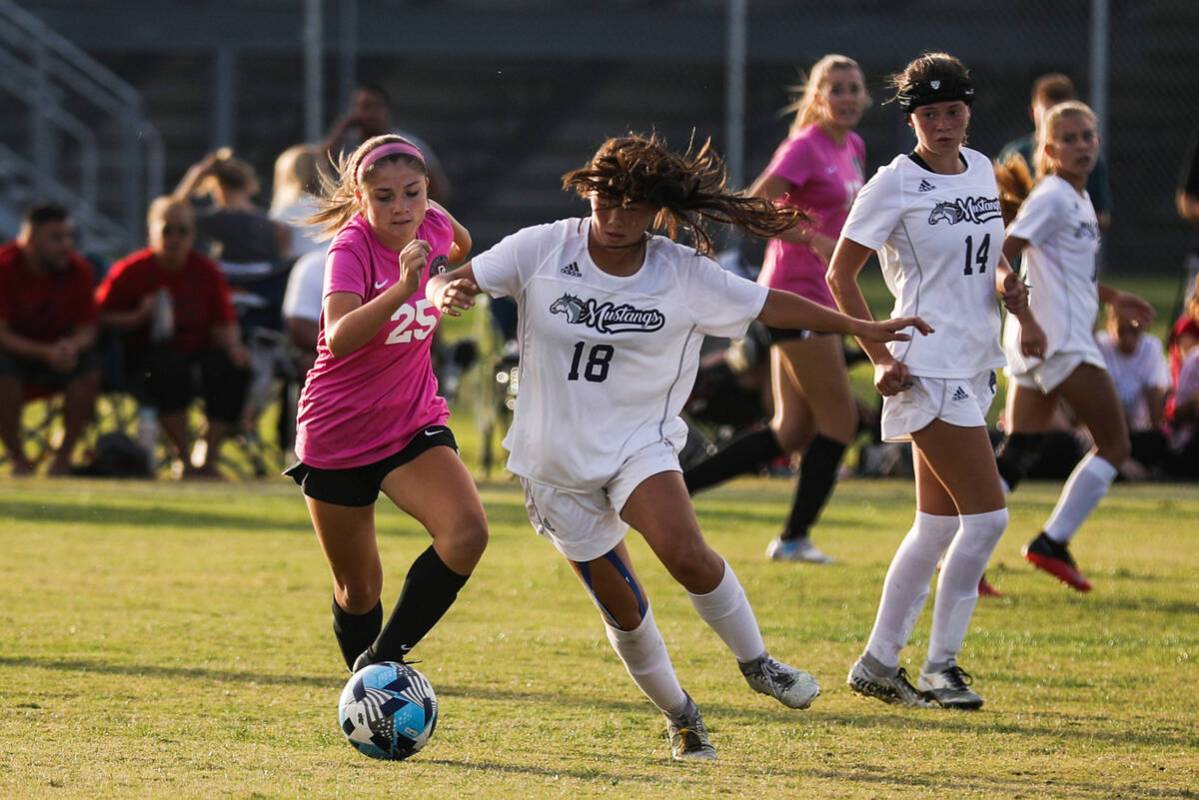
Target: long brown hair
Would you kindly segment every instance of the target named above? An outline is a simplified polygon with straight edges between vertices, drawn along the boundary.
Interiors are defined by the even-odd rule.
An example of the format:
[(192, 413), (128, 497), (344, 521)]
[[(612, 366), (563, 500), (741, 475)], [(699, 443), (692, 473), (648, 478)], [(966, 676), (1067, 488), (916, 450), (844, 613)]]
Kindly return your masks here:
[[(334, 174), (330, 175), (321, 169), (320, 176), (321, 189), (318, 199), (318, 210), (306, 219), (306, 224), (321, 226), (321, 234), (324, 239), (331, 237), (352, 220), (359, 208), (358, 194), (362, 188), (357, 176), (358, 166), (371, 151), (380, 146), (394, 142), (412, 144), (406, 138), (392, 134), (385, 134), (367, 139), (348, 156), (342, 154), (333, 162)], [(428, 174), (425, 164), (417, 158), (404, 154), (395, 154), (382, 157), (368, 167), (362, 177), (364, 183), (381, 164), (402, 162), (424, 175)]]
[(734, 192), (727, 187), (727, 173), (723, 161), (707, 139), (697, 150), (692, 146), (683, 154), (671, 152), (657, 135), (631, 135), (606, 140), (586, 165), (563, 175), (563, 190), (573, 191), (585, 199), (594, 195), (616, 205), (628, 206), (637, 203), (646, 203), (659, 210), (652, 224), (674, 240), (681, 226), (692, 236), (698, 254), (710, 254), (714, 247), (706, 225), (711, 222), (732, 225), (762, 238), (774, 238), (807, 217), (792, 207), (776, 206), (770, 201)]

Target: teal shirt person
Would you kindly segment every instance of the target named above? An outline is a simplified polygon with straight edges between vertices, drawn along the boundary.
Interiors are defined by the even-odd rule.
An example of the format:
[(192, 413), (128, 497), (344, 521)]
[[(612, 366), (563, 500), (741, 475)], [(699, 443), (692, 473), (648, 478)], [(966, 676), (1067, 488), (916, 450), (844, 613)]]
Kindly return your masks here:
[[(1105, 158), (1100, 154), (1088, 179), (1086, 189), (1090, 197), (1096, 213), (1102, 223), (1111, 219), (1112, 197)], [(1017, 153), (1024, 158), (1029, 167), (1030, 172), (1035, 172), (1033, 153), (1036, 136), (1034, 132), (1006, 144), (1000, 152), (998, 160), (1001, 165), (1012, 155)]]

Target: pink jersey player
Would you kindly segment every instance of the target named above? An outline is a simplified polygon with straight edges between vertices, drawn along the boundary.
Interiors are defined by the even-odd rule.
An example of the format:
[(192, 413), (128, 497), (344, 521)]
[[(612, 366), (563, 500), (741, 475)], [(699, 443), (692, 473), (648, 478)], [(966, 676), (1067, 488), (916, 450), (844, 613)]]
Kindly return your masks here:
[[(421, 150), (404, 138), (389, 134), (367, 140), (339, 164), (339, 178), (328, 181), (314, 222), (335, 235), (327, 259), (316, 363), (309, 372), (299, 406), (296, 452), (300, 461), (285, 472), (302, 487), (314, 527), (332, 571), (334, 587), (333, 626), (345, 663), (353, 671), (378, 661), (401, 661), (451, 606), (486, 547), (487, 525), (481, 502), (447, 425), (448, 407), (438, 393), (429, 353), (440, 314), (425, 297), (424, 287), (432, 275), (465, 258), (470, 248), (470, 234), (443, 208), (428, 201), (428, 170)], [(380, 492), (426, 527), (434, 542), (412, 563), (394, 613), (385, 625), (380, 598), (383, 576), (375, 535), (374, 505)]]

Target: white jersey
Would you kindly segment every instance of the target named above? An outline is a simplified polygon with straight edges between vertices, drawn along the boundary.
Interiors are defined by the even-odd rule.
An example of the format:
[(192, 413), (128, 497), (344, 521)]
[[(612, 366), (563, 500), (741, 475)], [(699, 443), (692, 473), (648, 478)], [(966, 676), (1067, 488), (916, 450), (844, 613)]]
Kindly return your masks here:
[(1100, 331), (1097, 338), (1097, 346), (1105, 361), (1124, 410), (1130, 431), (1137, 432), (1153, 429), (1152, 420), (1147, 394), (1151, 390), (1167, 391), (1171, 385), (1170, 372), (1161, 341), (1155, 336), (1146, 334), (1140, 337), (1135, 350), (1130, 354), (1123, 353), (1106, 331)]
[[(1030, 309), (1047, 336), (1046, 358), (1058, 352), (1075, 352), (1099, 356), (1094, 339), (1094, 326), (1099, 307), (1096, 262), (1100, 241), (1097, 216), (1086, 192), (1080, 194), (1064, 179), (1050, 175), (1041, 180), (1021, 207), (1007, 234), (1030, 242), (1023, 255), (1022, 270), (1030, 287)], [(1019, 349), (1020, 323), (1010, 314), (1005, 322), (1004, 349), (1014, 374), (1023, 374), (1042, 361), (1022, 356)]]
[(879, 169), (857, 196), (841, 235), (878, 252), (885, 280), (895, 300), (892, 316), (919, 315), (936, 330), (933, 334), (886, 345), (895, 359), (904, 363), (913, 375), (941, 378), (967, 378), (1005, 363), (999, 343), (1000, 319), (995, 290), (995, 274), (1002, 248), (1004, 231), (991, 161), (975, 150), (961, 148), (967, 168), (962, 174), (946, 175), (925, 170), (907, 155), (899, 155), (889, 164)]
[(658, 442), (680, 450), (686, 439), (686, 426), (678, 416), (694, 385), (703, 335), (740, 338), (760, 312), (769, 290), (721, 269), (715, 262), (663, 237), (650, 237), (641, 269), (629, 278), (604, 273), (593, 262), (587, 249), (589, 220), (583, 217), (522, 229), (471, 261), (477, 284), (491, 296), (514, 296), (519, 306), (520, 383), (513, 423), (503, 444), (510, 452), (508, 470), (522, 477), (570, 491), (593, 492), (608, 484), (631, 454)]

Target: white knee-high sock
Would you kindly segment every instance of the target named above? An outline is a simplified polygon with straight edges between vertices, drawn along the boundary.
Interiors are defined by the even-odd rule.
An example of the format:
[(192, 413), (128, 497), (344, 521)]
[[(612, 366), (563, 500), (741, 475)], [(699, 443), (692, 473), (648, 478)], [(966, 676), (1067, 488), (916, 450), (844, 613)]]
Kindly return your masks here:
[(729, 564), (725, 561), (723, 579), (713, 591), (700, 595), (688, 593), (692, 603), (701, 618), (720, 636), (739, 662), (749, 662), (765, 654), (766, 650), (756, 618), (743, 589)]
[(653, 616), (651, 608), (647, 608), (645, 616), (638, 627), (630, 631), (621, 630), (604, 621), (608, 639), (636, 684), (657, 708), (667, 714), (677, 714), (687, 705), (687, 697), (681, 687)]
[(1050, 539), (1063, 544), (1068, 543), (1081, 525), (1105, 495), (1118, 472), (1117, 468), (1093, 452), (1086, 456), (1078, 463), (1064, 486), (1056, 506), (1045, 526), (1045, 533)]
[(934, 515), (917, 511), (913, 526), (898, 548), (887, 573), (875, 622), (865, 652), (888, 669), (899, 665), (899, 653), (906, 644), (927, 597), (931, 578), (936, 567), (960, 526), (959, 516)]
[(925, 671), (939, 671), (955, 660), (964, 640), (978, 596), (978, 584), (995, 547), (1005, 531), (1008, 521), (1007, 508), (994, 511), (960, 516), (961, 526), (946, 556), (938, 583)]

